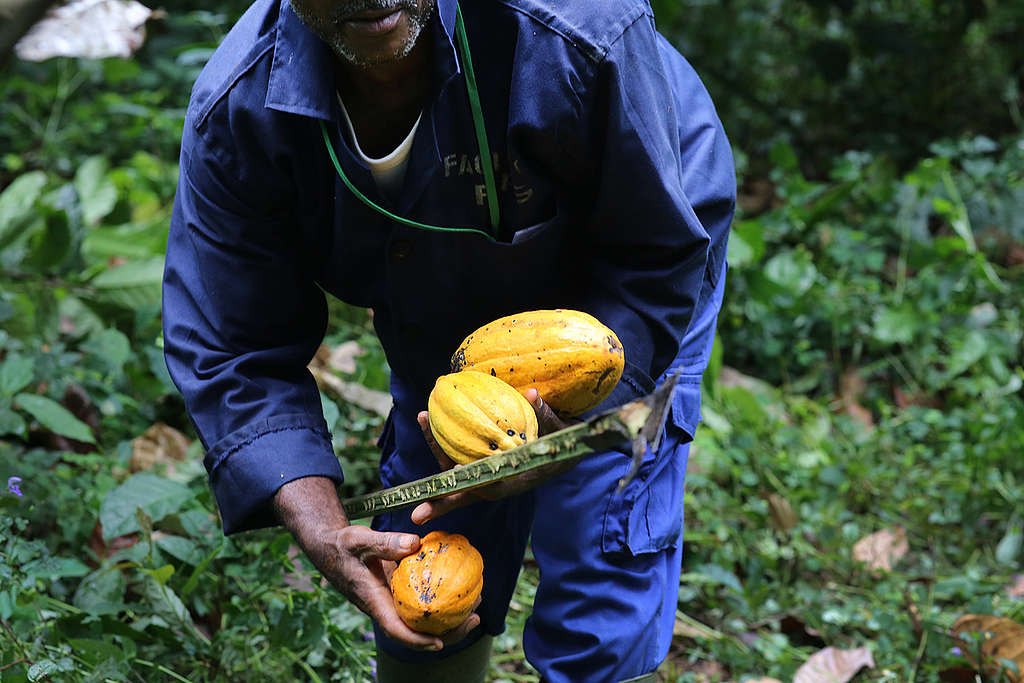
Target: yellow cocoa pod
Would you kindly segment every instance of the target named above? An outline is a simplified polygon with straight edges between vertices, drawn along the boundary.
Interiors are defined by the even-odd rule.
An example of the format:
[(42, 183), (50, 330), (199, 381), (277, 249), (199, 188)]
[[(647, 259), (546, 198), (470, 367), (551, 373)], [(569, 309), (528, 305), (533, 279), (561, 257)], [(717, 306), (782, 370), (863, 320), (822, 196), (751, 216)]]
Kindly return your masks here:
[(538, 438), (538, 425), (534, 409), (522, 395), (504, 381), (486, 374), (469, 371), (440, 376), (428, 399), (429, 424), (434, 437), (445, 453), (457, 463), (465, 464), (512, 448)]
[(501, 318), (481, 327), (466, 337), (451, 359), (452, 372), (471, 370), (485, 373), (501, 379), (522, 392), (532, 387), (537, 389), (546, 403), (562, 416), (575, 416), (594, 408), (609, 395), (621, 377), (624, 367), (624, 350), (614, 332), (591, 315), (575, 310), (556, 309), (530, 311)]
[(483, 563), (481, 555), (464, 536), (435, 530), (422, 538), (419, 550), (401, 560), (392, 575), (390, 586), (396, 610), (402, 620), (413, 630), (438, 635), (457, 627), (469, 616), (483, 587)]

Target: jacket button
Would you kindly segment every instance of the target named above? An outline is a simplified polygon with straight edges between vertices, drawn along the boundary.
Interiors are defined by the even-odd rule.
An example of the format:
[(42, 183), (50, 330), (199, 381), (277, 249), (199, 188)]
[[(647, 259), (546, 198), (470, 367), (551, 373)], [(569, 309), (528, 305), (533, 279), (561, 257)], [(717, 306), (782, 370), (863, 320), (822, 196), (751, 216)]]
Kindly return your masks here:
[(391, 246), (390, 253), (392, 259), (398, 261), (404, 260), (410, 256), (412, 252), (412, 243), (408, 240), (400, 239), (394, 241)]

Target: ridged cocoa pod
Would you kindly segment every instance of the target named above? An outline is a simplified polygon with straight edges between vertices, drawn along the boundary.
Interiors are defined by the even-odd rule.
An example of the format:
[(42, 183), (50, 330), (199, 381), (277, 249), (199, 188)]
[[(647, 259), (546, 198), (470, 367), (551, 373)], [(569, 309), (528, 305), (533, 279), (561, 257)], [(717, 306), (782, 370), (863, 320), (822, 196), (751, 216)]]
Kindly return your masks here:
[(486, 373), (503, 380), (521, 392), (532, 387), (537, 389), (546, 403), (561, 416), (575, 416), (594, 408), (609, 395), (621, 377), (624, 367), (624, 350), (614, 332), (594, 317), (584, 312), (564, 309), (530, 311), (501, 318), (481, 327), (466, 337), (451, 359), (452, 372), (471, 370)]
[(483, 563), (481, 555), (464, 536), (435, 530), (423, 537), (418, 551), (400, 561), (391, 578), (391, 590), (397, 613), (410, 628), (416, 631), (438, 635), (457, 627), (469, 616), (483, 587)]
[(469, 371), (440, 376), (428, 399), (429, 424), (435, 439), (445, 453), (455, 462), (465, 464), (512, 448), (538, 438), (538, 423), (534, 409), (522, 395), (502, 380), (479, 372)]

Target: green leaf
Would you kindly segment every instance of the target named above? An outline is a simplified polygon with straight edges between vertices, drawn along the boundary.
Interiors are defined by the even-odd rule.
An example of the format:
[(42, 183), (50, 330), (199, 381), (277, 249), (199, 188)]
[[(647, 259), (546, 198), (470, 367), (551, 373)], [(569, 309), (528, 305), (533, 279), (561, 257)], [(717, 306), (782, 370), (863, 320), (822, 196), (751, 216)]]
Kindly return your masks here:
[(987, 354), (989, 347), (988, 340), (984, 332), (977, 330), (970, 330), (962, 340), (958, 340), (955, 344), (947, 365), (947, 376), (952, 377), (959, 375)]
[(167, 582), (174, 573), (174, 569), (173, 565), (167, 564), (157, 569), (149, 570), (143, 570), (143, 572), (151, 577), (162, 586), (165, 586)]
[(106, 568), (95, 571), (84, 578), (77, 588), (73, 598), (73, 605), (92, 615), (115, 614), (121, 610), (123, 606), (126, 588), (126, 580), (119, 568)]
[(31, 248), (25, 260), (25, 264), (39, 271), (45, 271), (57, 268), (66, 262), (70, 257), (72, 250), (73, 237), (67, 213), (63, 211), (49, 211), (45, 217), (43, 229), (35, 232), (30, 239)]
[(12, 396), (27, 386), (33, 379), (35, 364), (33, 359), (25, 356), (10, 354), (0, 366), (0, 395)]
[[(762, 222), (757, 220), (746, 220), (738, 223), (733, 229), (729, 239), (727, 260), (731, 266), (738, 267), (749, 264), (760, 262), (765, 253), (764, 226)], [(737, 243), (734, 250), (734, 239)]]
[(113, 209), (117, 199), (117, 189), (107, 175), (109, 164), (103, 156), (93, 156), (82, 163), (75, 175), (74, 184), (81, 204), (84, 220), (87, 225), (95, 225)]
[(0, 436), (7, 434), (13, 434), (24, 439), (27, 435), (27, 426), (25, 420), (17, 413), (7, 408), (0, 408)]
[(132, 476), (119, 486), (108, 493), (101, 504), (100, 517), (104, 539), (110, 539), (140, 530), (136, 508), (141, 508), (154, 522), (158, 522), (166, 516), (178, 512), (192, 497), (192, 492), (186, 487), (174, 481), (146, 472), (142, 472)]
[(174, 626), (187, 626), (193, 635), (198, 632), (190, 614), (178, 595), (169, 587), (162, 584), (157, 580), (148, 576), (143, 583), (143, 598), (154, 614), (158, 615), (168, 623)]
[(95, 357), (108, 375), (121, 376), (124, 371), (124, 365), (132, 358), (131, 343), (127, 336), (113, 328), (108, 328), (96, 333), (92, 334), (88, 340), (80, 346), (83, 350)]
[(96, 443), (90, 428), (57, 402), (44, 396), (22, 393), (14, 397), (15, 405), (28, 413), (45, 428), (57, 434), (79, 441), (92, 444)]
[(36, 578), (57, 579), (55, 578), (84, 576), (90, 572), (89, 567), (76, 558), (54, 557), (49, 557), (36, 560), (25, 565), (23, 569), (28, 576)]
[(150, 305), (159, 305), (163, 270), (163, 257), (155, 257), (150, 259), (128, 262), (100, 273), (90, 283), (95, 290), (98, 299), (125, 307), (135, 309)]
[(803, 249), (780, 252), (771, 258), (765, 265), (764, 274), (771, 281), (795, 295), (801, 295), (809, 290), (817, 278), (818, 272), (811, 259), (811, 255)]
[(1019, 567), (1019, 559), (1024, 542), (1024, 529), (1019, 525), (1013, 525), (1006, 533), (997, 546), (995, 552), (995, 558), (1000, 564), (1014, 568)]
[(34, 171), (17, 177), (0, 195), (0, 251), (20, 236), (24, 231), (37, 217), (34, 207), (47, 181), (45, 173), (41, 171)]
[(884, 308), (875, 312), (873, 316), (873, 334), (875, 339), (883, 343), (893, 344), (897, 343), (904, 344), (911, 342), (917, 329), (919, 315), (909, 306), (903, 306), (896, 308)]
[(199, 549), (195, 542), (180, 536), (162, 536), (155, 541), (155, 545), (161, 550), (181, 561), (193, 566), (197, 566), (203, 561), (203, 554)]

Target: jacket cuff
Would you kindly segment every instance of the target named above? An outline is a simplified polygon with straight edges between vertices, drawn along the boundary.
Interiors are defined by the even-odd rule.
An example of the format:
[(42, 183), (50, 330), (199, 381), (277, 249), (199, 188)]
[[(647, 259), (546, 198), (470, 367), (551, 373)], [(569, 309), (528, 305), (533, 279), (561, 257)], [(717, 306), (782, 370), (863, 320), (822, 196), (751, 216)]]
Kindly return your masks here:
[(284, 416), (266, 420), (230, 435), (214, 446), (204, 458), (211, 485), (222, 519), (224, 533), (229, 534), (276, 525), (277, 521), (272, 511), (271, 502), (278, 489), (290, 481), (311, 476), (325, 476), (340, 484), (344, 479), (341, 466), (333, 450), (330, 437), (323, 425), (314, 423), (306, 416)]

